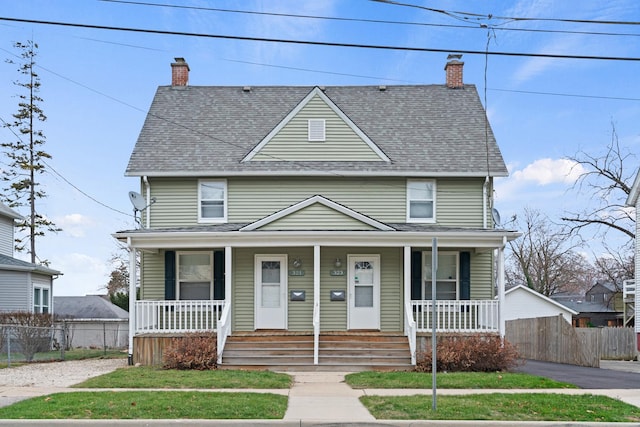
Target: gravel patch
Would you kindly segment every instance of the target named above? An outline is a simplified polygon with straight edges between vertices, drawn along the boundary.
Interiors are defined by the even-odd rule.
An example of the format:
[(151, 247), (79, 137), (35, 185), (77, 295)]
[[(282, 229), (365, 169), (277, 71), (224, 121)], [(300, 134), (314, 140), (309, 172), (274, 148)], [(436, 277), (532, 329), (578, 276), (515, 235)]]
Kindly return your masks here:
[(105, 374), (127, 365), (127, 359), (88, 359), (84, 360), (27, 364), (17, 367), (0, 369), (0, 386), (27, 387), (67, 387), (84, 381), (89, 378)]

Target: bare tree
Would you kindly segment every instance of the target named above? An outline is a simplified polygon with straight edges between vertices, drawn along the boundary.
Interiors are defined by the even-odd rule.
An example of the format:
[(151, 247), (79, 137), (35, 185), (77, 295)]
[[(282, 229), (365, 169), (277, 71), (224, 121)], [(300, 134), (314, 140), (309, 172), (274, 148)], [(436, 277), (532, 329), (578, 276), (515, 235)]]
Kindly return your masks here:
[(583, 152), (569, 158), (585, 170), (577, 180), (574, 189), (581, 193), (589, 194), (594, 204), (585, 210), (578, 212), (569, 212), (561, 219), (570, 224), (570, 232), (579, 234), (587, 228), (593, 228), (595, 233), (600, 237), (604, 238), (608, 231), (614, 230), (628, 237), (631, 242), (635, 237), (635, 219), (632, 211), (626, 207), (626, 200), (630, 192), (633, 180), (633, 176), (637, 171), (631, 167), (636, 165), (635, 157), (627, 149), (621, 148), (615, 126), (612, 122), (611, 139), (604, 154), (598, 155), (593, 155)]
[(516, 227), (523, 232), (522, 237), (509, 243), (508, 265), (506, 271), (506, 278), (509, 286), (524, 285), (546, 296), (550, 296), (560, 292), (574, 292), (592, 283), (584, 283), (592, 278), (592, 267), (584, 256), (577, 251), (580, 247), (580, 242), (569, 235), (562, 226), (555, 225), (539, 211), (526, 208), (522, 219), (515, 218)]
[[(37, 128), (37, 124), (45, 121), (46, 117), (40, 106), (43, 100), (39, 95), (40, 81), (35, 69), (38, 45), (31, 41), (24, 43), (17, 42), (13, 45), (22, 52), (18, 70), (24, 79), (13, 83), (23, 91), (18, 94), (18, 112), (12, 115), (14, 119), (11, 123), (4, 122), (4, 126), (14, 134), (15, 140), (1, 143), (8, 161), (8, 167), (2, 171), (2, 178), (6, 185), (1, 199), (10, 207), (15, 208), (26, 206), (29, 214), (17, 223), (18, 231), (26, 235), (16, 238), (15, 249), (20, 252), (28, 249), (33, 264), (38, 260), (36, 249), (36, 237), (44, 236), (45, 232), (55, 232), (60, 231), (52, 221), (38, 211), (36, 201), (47, 196), (36, 176), (45, 172), (45, 160), (52, 156), (43, 150), (45, 139), (43, 131)], [(9, 63), (15, 63), (12, 59)]]

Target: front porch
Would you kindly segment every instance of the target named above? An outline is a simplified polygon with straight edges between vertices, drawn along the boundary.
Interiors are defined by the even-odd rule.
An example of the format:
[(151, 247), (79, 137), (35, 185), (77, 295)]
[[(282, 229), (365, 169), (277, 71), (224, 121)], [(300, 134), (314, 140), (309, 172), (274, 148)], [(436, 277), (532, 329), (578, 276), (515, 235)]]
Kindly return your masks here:
[(391, 332), (341, 331), (272, 331), (230, 333), (230, 304), (225, 301), (208, 300), (148, 301), (135, 301), (134, 363), (157, 365), (162, 364), (162, 351), (172, 338), (200, 332), (216, 333), (218, 338), (218, 362), (222, 368), (230, 368), (315, 369), (315, 370), (348, 368), (352, 370), (374, 369), (383, 370), (400, 370), (415, 365), (417, 336), (430, 334), (435, 326), (436, 333), (443, 334), (455, 333), (466, 334), (499, 334), (499, 302), (495, 300), (436, 300), (435, 313), (432, 300), (410, 300), (409, 312), (404, 314), (408, 320), (404, 331)]

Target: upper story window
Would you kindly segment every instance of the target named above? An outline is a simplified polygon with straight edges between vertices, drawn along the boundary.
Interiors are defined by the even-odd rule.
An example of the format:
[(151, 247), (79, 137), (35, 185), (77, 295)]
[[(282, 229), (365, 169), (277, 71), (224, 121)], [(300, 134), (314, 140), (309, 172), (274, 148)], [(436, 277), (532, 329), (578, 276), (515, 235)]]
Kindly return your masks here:
[(427, 222), (431, 223), (435, 222), (435, 210), (436, 200), (435, 196), (436, 192), (435, 185), (435, 181), (431, 180), (407, 180), (407, 222)]
[[(455, 300), (459, 299), (459, 282), (458, 278), (459, 264), (459, 254), (456, 252), (438, 252), (437, 257), (438, 267), (436, 273), (436, 300)], [(423, 267), (424, 265), (423, 278), (424, 283), (423, 296), (424, 299), (431, 299), (432, 295), (432, 252), (428, 251), (423, 252)]]
[(226, 222), (227, 218), (227, 184), (225, 180), (200, 180), (199, 185), (198, 197), (199, 199), (199, 211), (198, 218), (199, 222)]
[(33, 296), (33, 312), (36, 313), (45, 313), (45, 314), (50, 312), (50, 289), (47, 287), (35, 286)]
[(313, 142), (324, 142), (326, 139), (326, 126), (325, 119), (308, 119), (308, 141)]
[(211, 252), (186, 252), (177, 254), (177, 296), (179, 300), (207, 300), (212, 299), (213, 291), (213, 261)]

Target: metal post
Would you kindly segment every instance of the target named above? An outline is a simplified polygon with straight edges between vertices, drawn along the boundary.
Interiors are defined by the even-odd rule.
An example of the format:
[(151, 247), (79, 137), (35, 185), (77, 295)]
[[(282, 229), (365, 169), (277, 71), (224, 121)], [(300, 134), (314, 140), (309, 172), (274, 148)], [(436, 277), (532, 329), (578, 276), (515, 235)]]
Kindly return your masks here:
[(432, 275), (431, 279), (432, 295), (432, 311), (431, 315), (432, 321), (432, 408), (435, 412), (437, 408), (436, 392), (437, 388), (436, 383), (437, 372), (436, 329), (437, 314), (436, 305), (436, 285), (438, 261), (437, 246), (437, 238), (432, 238)]
[(8, 367), (11, 367), (11, 327), (7, 327), (7, 341), (8, 361)]

